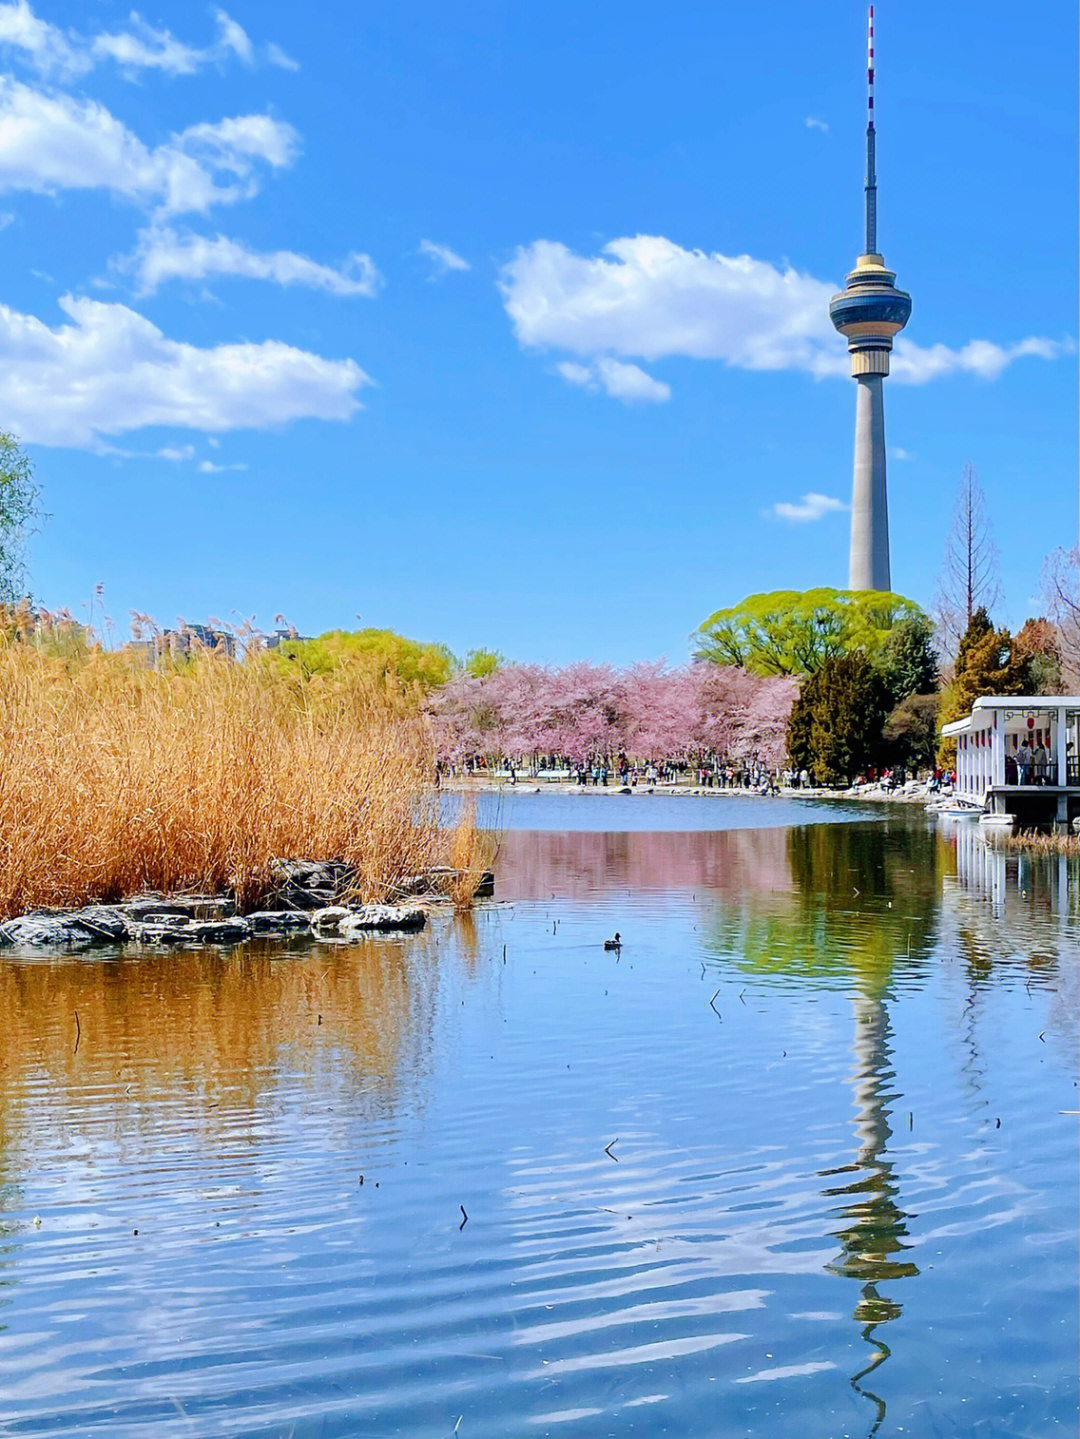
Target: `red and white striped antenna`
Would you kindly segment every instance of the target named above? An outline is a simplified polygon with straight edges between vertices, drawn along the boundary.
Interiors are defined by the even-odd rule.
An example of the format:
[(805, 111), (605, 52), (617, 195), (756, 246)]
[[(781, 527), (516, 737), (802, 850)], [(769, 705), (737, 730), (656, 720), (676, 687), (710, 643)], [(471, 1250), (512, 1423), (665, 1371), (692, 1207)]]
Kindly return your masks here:
[(868, 101), (866, 197), (866, 215), (865, 254), (877, 254), (877, 214), (875, 154), (876, 140), (874, 117), (874, 8), (870, 4), (868, 22), (868, 52), (867, 79)]

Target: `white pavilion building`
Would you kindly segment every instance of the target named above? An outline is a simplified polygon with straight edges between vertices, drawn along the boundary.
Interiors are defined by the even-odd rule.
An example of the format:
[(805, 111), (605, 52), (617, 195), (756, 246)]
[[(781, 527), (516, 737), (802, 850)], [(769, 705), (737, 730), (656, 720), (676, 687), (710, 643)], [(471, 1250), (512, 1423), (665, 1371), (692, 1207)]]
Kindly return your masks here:
[(943, 736), (955, 738), (957, 750), (955, 796), (995, 814), (1011, 814), (1023, 824), (1064, 824), (1080, 816), (1080, 696), (984, 697), (976, 700), (969, 716), (943, 726)]

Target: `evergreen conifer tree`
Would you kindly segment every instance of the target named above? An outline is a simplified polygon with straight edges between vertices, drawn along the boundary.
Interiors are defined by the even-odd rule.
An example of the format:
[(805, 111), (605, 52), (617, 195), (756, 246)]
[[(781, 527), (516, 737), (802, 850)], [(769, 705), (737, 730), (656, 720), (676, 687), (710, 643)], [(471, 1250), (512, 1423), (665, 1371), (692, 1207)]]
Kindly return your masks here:
[(857, 651), (849, 655), (827, 660), (805, 683), (793, 709), (788, 736), (788, 754), (797, 768), (806, 768), (821, 785), (845, 785), (879, 759), (886, 708), (885, 686), (880, 674), (864, 653)]

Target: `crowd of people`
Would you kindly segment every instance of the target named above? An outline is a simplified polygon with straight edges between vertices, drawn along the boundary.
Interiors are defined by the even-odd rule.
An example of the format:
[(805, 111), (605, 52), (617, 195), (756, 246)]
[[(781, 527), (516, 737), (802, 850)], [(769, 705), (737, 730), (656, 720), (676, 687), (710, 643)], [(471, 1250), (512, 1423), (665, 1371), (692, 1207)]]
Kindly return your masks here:
[(463, 777), (506, 780), (513, 785), (521, 778), (559, 780), (583, 787), (605, 788), (614, 784), (621, 788), (654, 787), (661, 785), (687, 785), (705, 789), (778, 792), (781, 775), (770, 770), (764, 761), (755, 760), (724, 763), (716, 758), (631, 761), (624, 753), (615, 757), (597, 756), (583, 762), (556, 755), (534, 756), (527, 760), (503, 755), (494, 760), (482, 755), (470, 756), (461, 761), (439, 760), (436, 765), (436, 783)]

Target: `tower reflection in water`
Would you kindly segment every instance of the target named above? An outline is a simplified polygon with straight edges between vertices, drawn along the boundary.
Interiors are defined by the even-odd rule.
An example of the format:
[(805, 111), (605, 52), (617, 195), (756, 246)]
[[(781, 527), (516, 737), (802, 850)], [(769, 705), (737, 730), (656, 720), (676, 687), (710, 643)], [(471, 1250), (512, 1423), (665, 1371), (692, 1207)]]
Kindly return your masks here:
[[(853, 1161), (820, 1172), (839, 1227), (831, 1231), (842, 1246), (826, 1270), (860, 1285), (852, 1315), (872, 1353), (850, 1378), (853, 1389), (873, 1406), (868, 1435), (877, 1434), (886, 1416), (886, 1402), (867, 1381), (892, 1352), (880, 1331), (903, 1312), (895, 1282), (917, 1276), (920, 1270), (908, 1256), (908, 1215), (899, 1204), (900, 1178), (889, 1155), (892, 1106), (897, 1099), (889, 1009), (894, 975), (902, 972), (910, 979), (922, 968), (933, 949), (939, 917), (941, 844), (916, 824), (852, 826), (830, 837), (818, 827), (789, 831), (788, 848), (795, 893), (818, 954), (805, 946), (801, 961), (809, 969), (823, 964), (847, 970), (852, 993), (854, 1029), (852, 1077), (856, 1147)], [(855, 887), (865, 908), (852, 904)]]
[(863, 1382), (889, 1357), (891, 1351), (876, 1330), (901, 1315), (902, 1307), (896, 1299), (879, 1291), (879, 1284), (919, 1275), (918, 1266), (904, 1257), (907, 1216), (898, 1203), (899, 1185), (892, 1162), (886, 1156), (892, 1134), (890, 1101), (894, 1100), (890, 1020), (884, 994), (863, 993), (855, 996), (854, 1095), (858, 1146), (854, 1163), (821, 1172), (823, 1177), (843, 1181), (825, 1188), (824, 1195), (842, 1200), (836, 1211), (845, 1224), (834, 1233), (843, 1248), (827, 1267), (830, 1272), (859, 1282), (863, 1286), (853, 1314), (864, 1339), (875, 1351), (868, 1363), (850, 1378), (853, 1388), (872, 1402), (877, 1413), (868, 1432), (875, 1435), (885, 1418), (886, 1402)]

